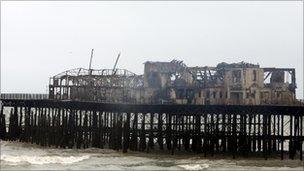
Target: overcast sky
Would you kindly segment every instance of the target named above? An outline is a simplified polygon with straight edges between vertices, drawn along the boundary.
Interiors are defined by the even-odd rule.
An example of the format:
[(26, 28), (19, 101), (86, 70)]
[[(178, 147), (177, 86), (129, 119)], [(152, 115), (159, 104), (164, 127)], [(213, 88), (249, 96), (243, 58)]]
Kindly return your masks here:
[(144, 61), (170, 61), (174, 59), (183, 60), (187, 66), (214, 66), (221, 62), (238, 62), (242, 61), (254, 63), (259, 63), (261, 67), (287, 67), (296, 68), (297, 98), (303, 98), (303, 2), (231, 2), (187, 2), (183, 1), (177, 2), (99, 2), (95, 1), (87, 2), (10, 2), (6, 1), (1, 3), (1, 91), (8, 93), (46, 93), (49, 78), (65, 70), (81, 67), (88, 68), (91, 48), (96, 49), (92, 65), (94, 69), (112, 68), (118, 52), (123, 52), (117, 67), (127, 69), (138, 74), (143, 74)]

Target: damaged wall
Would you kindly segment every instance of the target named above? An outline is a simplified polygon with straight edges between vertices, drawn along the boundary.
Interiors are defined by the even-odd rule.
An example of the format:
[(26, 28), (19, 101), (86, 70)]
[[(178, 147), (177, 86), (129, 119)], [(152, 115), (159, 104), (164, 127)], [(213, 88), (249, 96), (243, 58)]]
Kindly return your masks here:
[(249, 104), (253, 105), (270, 104), (290, 105), (298, 102), (295, 97), (295, 91), (296, 87), (295, 78), (295, 69), (291, 68), (262, 68), (258, 65), (243, 62), (230, 64), (226, 63), (220, 63), (215, 67), (188, 67), (181, 61), (173, 60), (170, 62), (145, 62), (144, 75), (137, 75), (129, 71), (117, 69), (116, 71), (108, 70), (87, 70), (82, 68), (66, 71), (50, 78), (50, 99), (67, 99), (116, 103), (130, 103), (163, 104), (167, 103), (184, 104)]

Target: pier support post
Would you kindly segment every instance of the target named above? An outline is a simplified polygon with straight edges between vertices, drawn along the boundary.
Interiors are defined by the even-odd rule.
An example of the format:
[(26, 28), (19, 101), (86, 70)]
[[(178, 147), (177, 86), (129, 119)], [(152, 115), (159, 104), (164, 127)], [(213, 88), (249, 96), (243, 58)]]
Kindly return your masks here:
[(0, 111), (0, 139), (5, 140), (6, 140), (6, 126), (5, 115), (3, 109), (4, 111), (4, 107), (1, 103), (1, 100), (0, 102), (0, 106), (1, 104)]
[(125, 120), (124, 125), (123, 134), (124, 132), (123, 139), (123, 153), (126, 153), (129, 147), (129, 143), (130, 131), (130, 113), (127, 113), (126, 116), (126, 122)]

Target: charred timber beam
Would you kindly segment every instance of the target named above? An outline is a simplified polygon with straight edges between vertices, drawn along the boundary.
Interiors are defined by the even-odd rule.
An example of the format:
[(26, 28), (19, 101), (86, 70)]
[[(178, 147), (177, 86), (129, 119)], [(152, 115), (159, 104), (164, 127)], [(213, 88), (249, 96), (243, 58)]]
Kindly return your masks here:
[(46, 107), (61, 108), (67, 108), (75, 110), (99, 110), (109, 112), (115, 111), (116, 112), (127, 112), (134, 113), (138, 112), (147, 113), (162, 113), (183, 114), (188, 115), (186, 114), (205, 113), (210, 113), (219, 114), (227, 112), (232, 113), (243, 113), (240, 111), (245, 111), (249, 108), (252, 113), (258, 113), (267, 115), (273, 113), (276, 115), (288, 115), (286, 116), (294, 115), (303, 114), (304, 108), (303, 106), (281, 106), (259, 105), (187, 105), (170, 105), (164, 104), (160, 105), (140, 104), (113, 104), (107, 103), (89, 102), (85, 102), (65, 100), (60, 101), (58, 100), (27, 100), (7, 99), (3, 99), (2, 102), (4, 106), (12, 106), (10, 107), (19, 106)]

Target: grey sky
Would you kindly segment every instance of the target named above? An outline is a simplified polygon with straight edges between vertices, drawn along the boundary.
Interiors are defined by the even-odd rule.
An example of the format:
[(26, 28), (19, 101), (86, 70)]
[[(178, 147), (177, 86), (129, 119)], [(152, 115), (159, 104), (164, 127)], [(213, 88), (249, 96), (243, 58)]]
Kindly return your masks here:
[(175, 58), (182, 60), (189, 66), (214, 66), (220, 62), (237, 62), (241, 61), (258, 63), (263, 67), (289, 67), (296, 68), (297, 94), (298, 99), (303, 97), (303, 2), (185, 2), (98, 2), (94, 1), (88, 2), (1, 2), (1, 86), (2, 92), (33, 93), (45, 93), (49, 77), (68, 69), (88, 66), (91, 47), (95, 49), (95, 53), (92, 66), (96, 68), (112, 68), (119, 50), (122, 54), (118, 64), (118, 68), (124, 68), (139, 74), (143, 73), (143, 63), (148, 60), (153, 61), (170, 61)]

